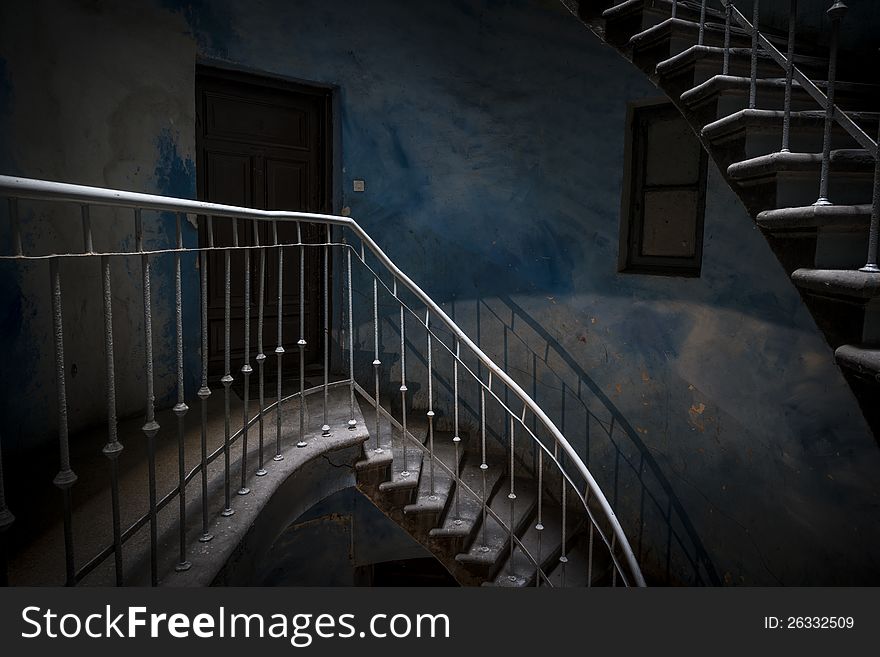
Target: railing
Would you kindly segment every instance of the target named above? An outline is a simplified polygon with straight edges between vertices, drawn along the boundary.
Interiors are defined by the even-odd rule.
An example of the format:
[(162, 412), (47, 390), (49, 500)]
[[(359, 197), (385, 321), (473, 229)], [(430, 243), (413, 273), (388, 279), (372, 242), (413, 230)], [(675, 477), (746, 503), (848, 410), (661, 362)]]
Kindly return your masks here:
[[(785, 84), (781, 152), (790, 152), (790, 142), (793, 86), (795, 82), (824, 110), (823, 142), (818, 197), (814, 205), (832, 205), (829, 195), (832, 132), (835, 122), (874, 158), (875, 164), (872, 207), (866, 263), (859, 271), (879, 274), (878, 249), (880, 230), (880, 158), (878, 154), (878, 140), (873, 139), (843, 110), (835, 102), (837, 78), (840, 25), (848, 10), (846, 3), (840, 0), (833, 1), (826, 12), (829, 20), (828, 71), (823, 90), (795, 64), (795, 53), (798, 13), (798, 0), (788, 0), (788, 23), (785, 54), (761, 30), (761, 0), (753, 0), (751, 21), (736, 8), (737, 0), (718, 0), (724, 13), (724, 37), (723, 74), (727, 74), (729, 69), (731, 24), (733, 20), (751, 36), (749, 109), (756, 109), (759, 53), (765, 53), (784, 70)], [(699, 44), (702, 44), (706, 21), (707, 0), (700, 0)], [(672, 0), (672, 16), (676, 16), (676, 9), (682, 0)]]
[[(615, 513), (577, 452), (532, 398), (473, 342), (443, 310), (390, 260), (374, 241), (351, 218), (300, 212), (266, 211), (152, 195), (28, 179), (0, 176), (0, 195), (8, 197), (12, 253), (0, 255), (0, 260), (36, 265), (46, 260), (49, 269), (58, 414), (59, 473), (53, 481), (62, 493), (66, 584), (74, 586), (112, 556), (116, 584), (123, 585), (123, 547), (141, 529), (149, 524), (150, 582), (159, 583), (157, 513), (177, 500), (177, 571), (189, 569), (187, 531), (189, 520), (201, 521), (200, 541), (211, 541), (207, 466), (222, 457), (223, 501), (220, 516), (233, 515), (232, 448), (241, 446), (238, 495), (248, 495), (250, 485), (272, 465), (264, 457), (264, 420), (275, 414), (274, 461), (284, 458), (282, 418), (291, 403), (299, 402), (299, 427), (295, 445), (305, 447), (305, 397), (324, 394), (323, 436), (328, 436), (327, 395), (334, 386), (348, 387), (349, 429), (356, 428), (355, 395), (374, 405), (377, 421), (377, 451), (380, 414), (401, 432), (404, 448), (423, 451), (432, 483), (436, 467), (445, 470), (454, 480), (456, 498), (463, 491), (482, 501), (482, 518), (493, 517), (509, 534), (511, 551), (518, 547), (537, 570), (536, 585), (552, 585), (540, 554), (533, 556), (515, 533), (512, 504), (516, 496), (514, 472), (524, 464), (518, 456), (525, 447), (537, 451), (537, 508), (553, 499), (562, 509), (561, 563), (565, 564), (569, 527), (565, 514), (577, 512), (586, 519), (592, 568), (594, 545), (611, 559), (613, 584), (645, 585), (637, 561)], [(64, 263), (83, 258), (101, 263), (107, 437), (103, 452), (109, 462), (113, 542), (78, 566), (75, 560), (71, 490), (77, 480), (70, 459), (62, 297)], [(145, 422), (142, 429), (147, 447), (149, 511), (124, 529), (121, 522), (118, 457), (123, 448), (118, 435), (111, 260), (140, 259), (144, 330)], [(154, 395), (153, 313), (157, 302), (151, 295), (151, 267), (162, 254), (174, 258), (175, 398), (173, 412), (177, 419), (177, 486), (160, 498), (156, 483), (156, 437), (161, 428), (156, 421)], [(508, 467), (511, 522), (489, 507), (489, 491), (469, 489), (457, 470), (434, 456), (435, 395), (434, 373), (444, 366), (451, 370), (454, 387), (453, 398), (442, 403), (451, 410), (456, 451), (460, 441), (460, 406), (469, 385), (478, 395), (481, 468)], [(198, 391), (201, 409), (200, 463), (187, 471), (185, 466), (184, 435), (186, 416), (182, 256), (198, 255), (201, 327), (201, 384)], [(208, 255), (215, 252), (223, 255), (223, 348), (224, 443), (211, 453), (207, 448), (209, 384), (208, 341)], [(20, 204), (35, 201), (78, 206), (83, 236), (83, 249), (52, 253), (26, 253), (19, 216)], [(323, 335), (323, 383), (305, 388), (305, 253), (312, 248), (322, 253)], [(282, 389), (284, 354), (282, 310), (285, 253), (298, 255), (299, 275), (298, 392), (284, 396)], [(233, 431), (229, 393), (234, 380), (231, 358), (231, 254), (243, 253), (245, 300), (242, 372), (244, 385), (241, 427)], [(415, 407), (407, 383), (407, 333), (414, 324), (425, 336), (428, 440), (425, 446), (408, 430), (408, 413)], [(264, 308), (267, 254), (277, 252), (277, 297), (276, 396), (268, 405), (265, 398)], [(380, 360), (380, 299), (396, 308), (399, 322), (399, 408), (395, 414), (379, 380), (392, 370)], [(131, 214), (135, 236), (134, 249), (125, 248), (124, 242), (106, 249), (95, 248), (91, 209), (103, 206)], [(251, 342), (251, 256), (258, 257), (257, 346), (258, 409), (254, 416), (250, 410)], [(339, 356), (347, 356), (347, 379), (330, 383), (331, 281), (343, 300), (340, 309), (344, 318), (336, 328)], [(144, 237), (144, 212), (174, 213), (176, 230), (173, 242), (148, 245)], [(508, 438), (506, 463), (490, 463), (486, 425), (502, 417)], [(369, 369), (356, 365), (355, 335), (373, 327)], [(185, 247), (181, 226), (190, 217), (202, 222), (204, 240), (200, 247)], [(200, 485), (200, 519), (189, 518), (185, 496), (197, 477)], [(13, 521), (4, 493), (0, 460), (0, 532), (7, 532)], [(232, 223), (232, 244), (217, 244), (214, 227), (219, 220)], [(258, 428), (258, 462), (255, 469), (248, 462), (249, 429)], [(254, 231), (253, 245), (239, 244), (238, 221)], [(279, 238), (279, 226), (296, 225), (296, 242)], [(304, 240), (303, 226), (320, 226), (319, 240)], [(370, 301), (368, 308), (354, 307), (355, 284), (363, 283), (358, 294)], [(268, 225), (272, 236), (269, 244), (260, 244), (258, 227)]]

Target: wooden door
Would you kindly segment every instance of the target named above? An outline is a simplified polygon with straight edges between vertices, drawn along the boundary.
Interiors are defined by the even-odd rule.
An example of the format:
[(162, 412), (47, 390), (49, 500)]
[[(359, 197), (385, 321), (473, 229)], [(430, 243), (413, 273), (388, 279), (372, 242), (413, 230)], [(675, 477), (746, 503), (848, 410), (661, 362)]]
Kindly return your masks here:
[[(330, 90), (200, 67), (196, 79), (197, 109), (197, 162), (199, 199), (260, 209), (331, 212), (330, 153)], [(305, 247), (305, 331), (307, 367), (322, 363), (323, 279), (323, 248)], [(223, 373), (225, 336), (225, 253), (213, 250), (208, 257), (208, 334), (209, 374), (214, 377)], [(281, 309), (283, 344), (286, 351), (295, 353), (300, 335), (300, 247), (288, 247), (284, 249)], [(232, 251), (230, 271), (231, 286), (230, 356), (233, 375), (240, 370), (244, 354), (245, 282), (245, 253)], [(278, 249), (267, 249), (264, 300), (264, 353), (271, 354), (277, 345), (278, 301)], [(212, 218), (214, 246), (233, 246), (233, 223), (237, 226), (238, 245), (271, 244), (273, 239), (272, 224)], [(257, 352), (257, 308), (259, 288), (259, 251), (250, 253), (251, 291), (251, 365)], [(296, 223), (278, 223), (279, 244), (297, 243)], [(302, 224), (304, 242), (323, 242), (326, 229), (314, 224)], [(291, 358), (284, 364), (286, 373), (297, 372), (298, 360)], [(206, 222), (201, 222), (200, 238), (203, 245), (207, 243)]]

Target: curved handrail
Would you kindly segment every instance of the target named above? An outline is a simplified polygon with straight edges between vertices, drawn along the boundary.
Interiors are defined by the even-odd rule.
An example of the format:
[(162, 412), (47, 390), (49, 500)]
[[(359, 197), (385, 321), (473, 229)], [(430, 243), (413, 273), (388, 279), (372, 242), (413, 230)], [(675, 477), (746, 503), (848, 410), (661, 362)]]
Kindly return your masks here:
[[(395, 278), (413, 293), (493, 374), (506, 385), (541, 422), (569, 458), (585, 481), (590, 492), (604, 514), (621, 549), (637, 586), (645, 586), (645, 582), (631, 546), (615, 513), (586, 465), (553, 422), (531, 397), (472, 341), (443, 310), (417, 284), (398, 268), (371, 237), (352, 218), (327, 214), (286, 211), (263, 210), (173, 197), (10, 176), (0, 176), (0, 195), (37, 200), (46, 200), (94, 205), (128, 206), (159, 211), (233, 218), (248, 218), (256, 220), (317, 222), (347, 228), (353, 232)], [(0, 257), (4, 259), (23, 259), (21, 255)]]

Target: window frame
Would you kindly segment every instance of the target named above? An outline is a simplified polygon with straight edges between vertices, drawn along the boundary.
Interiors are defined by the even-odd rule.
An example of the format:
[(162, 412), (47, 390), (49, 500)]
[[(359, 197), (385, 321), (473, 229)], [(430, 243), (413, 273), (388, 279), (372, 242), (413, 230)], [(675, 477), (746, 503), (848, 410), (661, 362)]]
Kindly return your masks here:
[[(647, 99), (628, 103), (626, 123), (624, 169), (621, 204), (618, 268), (619, 273), (627, 273), (685, 277), (699, 277), (701, 273), (708, 171), (708, 155), (700, 142), (700, 158), (697, 183), (687, 185), (645, 185), (647, 158), (647, 125), (650, 119), (675, 116), (684, 119), (675, 105), (667, 99)], [(691, 189), (697, 192), (697, 215), (695, 219), (694, 256), (646, 256), (641, 253), (644, 233), (644, 196), (646, 189)]]

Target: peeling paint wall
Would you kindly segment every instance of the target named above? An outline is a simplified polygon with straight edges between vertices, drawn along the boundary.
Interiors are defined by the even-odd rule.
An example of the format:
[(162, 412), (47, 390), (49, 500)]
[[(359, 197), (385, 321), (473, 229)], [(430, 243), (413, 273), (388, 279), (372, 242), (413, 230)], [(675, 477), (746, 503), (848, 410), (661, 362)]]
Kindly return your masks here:
[[(120, 5), (98, 2), (35, 3), (0, 13), (0, 158), (5, 173), (194, 196), (194, 70), (196, 58), (338, 87), (342, 195), (338, 199), (402, 268), (440, 303), (541, 403), (588, 463), (619, 513), (640, 557), (658, 581), (744, 584), (863, 583), (878, 581), (878, 456), (875, 444), (821, 334), (767, 244), (716, 170), (710, 166), (702, 277), (693, 280), (616, 273), (626, 102), (658, 95), (644, 77), (551, 0), (452, 0), (440, 3), (329, 0), (177, 2), (141, 0)], [(25, 429), (54, 417), (46, 271), (1, 269), (0, 329), (7, 353), (0, 413), (13, 444)], [(71, 416), (83, 422), (103, 421), (99, 280), (96, 266), (71, 271), (65, 299), (70, 354), (87, 354), (71, 384)], [(117, 273), (119, 377), (124, 411), (136, 413), (143, 403), (139, 264)], [(25, 238), (42, 246), (80, 240), (76, 207), (52, 221), (52, 234), (27, 233)], [(187, 293), (188, 359), (198, 359), (195, 279)], [(157, 317), (157, 359), (168, 372), (171, 315)], [(128, 236), (131, 218), (110, 215), (101, 219), (107, 239)], [(365, 323), (358, 330), (358, 357), (371, 351), (372, 328)], [(172, 218), (156, 217), (154, 239), (167, 238)], [(172, 382), (163, 373), (156, 391), (167, 396)], [(354, 178), (366, 179), (366, 193), (350, 192)], [(195, 229), (185, 225), (187, 243), (195, 243)]]

